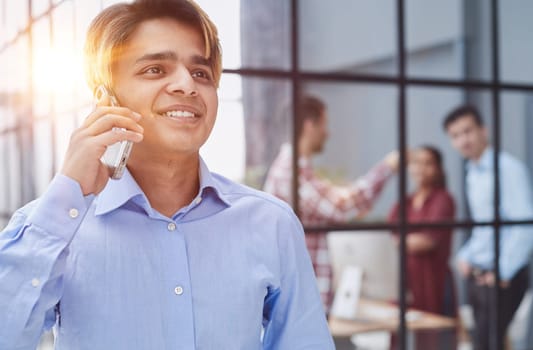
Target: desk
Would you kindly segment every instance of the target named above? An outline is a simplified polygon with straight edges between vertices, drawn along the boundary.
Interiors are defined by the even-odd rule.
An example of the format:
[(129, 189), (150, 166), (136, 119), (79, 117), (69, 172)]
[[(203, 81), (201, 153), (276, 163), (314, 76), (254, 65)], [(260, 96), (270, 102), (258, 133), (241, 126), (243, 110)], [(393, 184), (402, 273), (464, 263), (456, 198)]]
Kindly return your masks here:
[[(357, 318), (354, 320), (348, 320), (330, 317), (329, 322), (330, 331), (333, 336), (346, 337), (359, 333), (378, 331), (383, 331), (396, 332), (399, 326), (399, 307), (390, 303), (365, 299), (360, 299), (358, 307)], [(452, 329), (456, 327), (457, 323), (455, 319), (413, 309), (409, 309), (406, 315), (406, 321), (408, 330), (441, 330)]]

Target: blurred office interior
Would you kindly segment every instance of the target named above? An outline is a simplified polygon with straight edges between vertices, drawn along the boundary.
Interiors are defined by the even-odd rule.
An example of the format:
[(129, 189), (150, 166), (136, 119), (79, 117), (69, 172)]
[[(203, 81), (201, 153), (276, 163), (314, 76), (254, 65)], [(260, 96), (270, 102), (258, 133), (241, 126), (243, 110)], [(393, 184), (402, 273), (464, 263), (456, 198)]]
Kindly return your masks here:
[[(531, 41), (533, 2), (526, 0), (330, 0), (197, 0), (218, 26), (221, 38), (224, 71), (219, 90), (219, 115), (213, 134), (200, 152), (212, 170), (256, 188), (261, 188), (267, 171), (283, 142), (292, 142), (293, 116), (295, 95), (306, 93), (320, 96), (328, 105), (330, 136), (324, 152), (316, 158), (315, 165), (323, 175), (340, 182), (359, 177), (391, 150), (431, 143), (443, 151), (449, 189), (456, 199), (457, 213), (453, 244), (455, 253), (470, 231), (460, 224), (469, 217), (464, 192), (464, 161), (451, 147), (442, 127), (442, 120), (448, 111), (462, 103), (474, 104), (482, 111), (492, 141), (498, 140), (498, 146), (533, 167), (533, 48)], [(0, 229), (4, 227), (15, 210), (43, 193), (60, 166), (70, 135), (93, 107), (93, 98), (84, 81), (81, 53), (88, 24), (99, 10), (116, 2), (103, 0), (0, 0), (0, 165)], [(389, 242), (390, 229), (380, 227), (393, 203), (398, 200), (401, 187), (397, 176), (390, 181), (370, 214), (361, 222), (331, 231), (330, 242), (337, 280), (344, 263), (366, 267), (373, 285), (365, 285), (366, 296), (386, 300), (399, 297), (399, 254)], [(515, 350), (533, 349), (533, 309), (529, 291), (511, 327), (509, 338)], [(462, 280), (455, 276), (466, 327), (470, 327), (468, 303)], [(408, 192), (413, 185), (407, 182), (405, 187)]]

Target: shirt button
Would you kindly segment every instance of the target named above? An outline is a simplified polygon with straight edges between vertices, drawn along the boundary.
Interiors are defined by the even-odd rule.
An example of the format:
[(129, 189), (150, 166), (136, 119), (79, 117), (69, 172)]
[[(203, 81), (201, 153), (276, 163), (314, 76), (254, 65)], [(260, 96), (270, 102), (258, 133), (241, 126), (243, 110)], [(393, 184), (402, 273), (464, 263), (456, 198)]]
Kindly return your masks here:
[(176, 295), (182, 295), (184, 291), (182, 287), (180, 286), (176, 286), (178, 287), (175, 287), (174, 291)]
[(79, 211), (77, 209), (73, 208), (69, 210), (69, 216), (72, 218), (77, 218), (79, 214)]
[(195, 203), (198, 204), (202, 201), (202, 197), (198, 197), (197, 199), (196, 197)]
[(31, 281), (31, 285), (34, 287), (38, 287), (40, 283), (39, 279), (35, 278), (34, 277)]
[(167, 228), (170, 231), (174, 231), (176, 228), (176, 224), (172, 222), (170, 223), (168, 223)]

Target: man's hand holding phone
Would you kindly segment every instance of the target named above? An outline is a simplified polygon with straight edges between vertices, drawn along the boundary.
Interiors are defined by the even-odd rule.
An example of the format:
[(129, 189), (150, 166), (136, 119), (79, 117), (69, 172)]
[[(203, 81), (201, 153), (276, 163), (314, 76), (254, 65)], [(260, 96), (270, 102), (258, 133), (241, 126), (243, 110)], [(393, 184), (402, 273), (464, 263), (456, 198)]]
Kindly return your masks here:
[(109, 146), (122, 141), (140, 142), (143, 138), (143, 128), (137, 123), (141, 120), (141, 115), (125, 107), (111, 106), (112, 102), (109, 95), (105, 94), (100, 96), (95, 108), (88, 116), (81, 127), (74, 131), (71, 137), (62, 167), (61, 173), (75, 180), (80, 184), (83, 194), (98, 194), (105, 186), (111, 175), (107, 166), (101, 161), (101, 157)]

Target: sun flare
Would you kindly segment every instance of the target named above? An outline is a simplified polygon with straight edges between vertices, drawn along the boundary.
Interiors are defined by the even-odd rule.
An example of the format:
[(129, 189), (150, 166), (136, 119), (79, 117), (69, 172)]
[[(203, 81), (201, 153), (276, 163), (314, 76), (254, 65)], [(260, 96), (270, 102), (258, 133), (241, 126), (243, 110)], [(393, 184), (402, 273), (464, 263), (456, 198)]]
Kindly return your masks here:
[(33, 77), (34, 87), (37, 93), (50, 93), (59, 94), (71, 91), (78, 84), (83, 80), (83, 69), (81, 55), (77, 55), (71, 50), (61, 48), (48, 47), (44, 48), (36, 48), (33, 65)]

